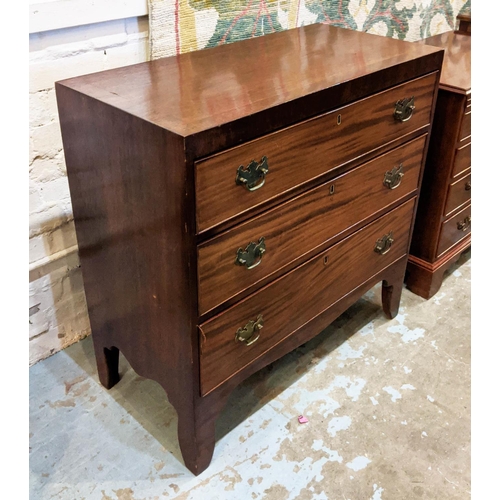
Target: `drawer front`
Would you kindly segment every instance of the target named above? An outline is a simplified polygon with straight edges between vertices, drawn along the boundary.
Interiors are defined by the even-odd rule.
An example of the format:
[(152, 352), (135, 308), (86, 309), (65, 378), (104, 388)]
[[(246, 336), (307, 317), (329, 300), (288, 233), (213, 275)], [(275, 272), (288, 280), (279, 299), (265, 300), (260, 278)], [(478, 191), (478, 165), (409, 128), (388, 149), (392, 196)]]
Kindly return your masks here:
[(459, 136), (459, 140), (462, 141), (470, 136), (471, 136), (471, 112), (469, 107), (469, 111), (468, 112), (466, 107), (466, 111), (463, 117), (460, 131)]
[[(237, 227), (198, 247), (199, 313), (204, 314), (233, 296), (272, 274), (320, 246), (326, 246), (329, 240), (417, 189), (426, 135), (425, 135), (360, 166)], [(238, 249), (246, 264), (236, 264)], [(261, 256), (262, 242), (262, 237), (266, 252)], [(398, 177), (402, 165), (403, 178)]]
[(461, 178), (454, 182), (449, 186), (445, 210), (445, 216), (450, 214), (462, 205), (470, 201), (471, 197), (471, 173)]
[[(200, 371), (201, 393), (205, 395), (322, 312), (355, 288), (396, 260), (406, 254), (409, 241), (409, 231), (415, 203), (415, 197), (406, 203), (334, 245), (317, 256), (200, 326)], [(379, 242), (384, 249), (381, 254), (374, 250), (378, 241), (392, 231), (393, 242), (389, 249)]]
[[(196, 163), (196, 215), (198, 232), (202, 232), (241, 213), (246, 212), (285, 192), (324, 174), (345, 163), (404, 135), (429, 124), (436, 73), (406, 83), (323, 115), (218, 154)], [(415, 109), (411, 118), (406, 121), (400, 121), (394, 118), (395, 102), (414, 96)], [(237, 176), (243, 179), (236, 183)]]
[(469, 205), (447, 221), (442, 224), (441, 233), (438, 246), (438, 252), (437, 250), (438, 257), (469, 234), (471, 231), (471, 206)]
[(452, 176), (455, 177), (471, 167), (471, 142), (457, 149), (456, 151), (453, 169)]

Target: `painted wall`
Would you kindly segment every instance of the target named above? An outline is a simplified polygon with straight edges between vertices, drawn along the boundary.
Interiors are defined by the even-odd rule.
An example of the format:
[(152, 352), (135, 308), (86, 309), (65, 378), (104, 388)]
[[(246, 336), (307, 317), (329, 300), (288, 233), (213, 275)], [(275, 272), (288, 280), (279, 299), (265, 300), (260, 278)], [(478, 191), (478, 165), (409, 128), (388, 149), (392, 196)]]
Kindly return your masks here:
[[(54, 81), (147, 60), (149, 55), (147, 5), (147, 0), (107, 0), (103, 2), (88, 0), (52, 0), (30, 4), (29, 81), (29, 189), (30, 194), (29, 221), (30, 274), (29, 293), (29, 360), (31, 364), (88, 335), (90, 330), (77, 251), (77, 245), (55, 100)], [(79, 27), (80, 22), (89, 23)]]
[(30, 124), (29, 188), (30, 192), (30, 299), (29, 319), (30, 365), (90, 334), (90, 330), (77, 251), (77, 246), (55, 100), (54, 82), (61, 79), (144, 61), (155, 58), (217, 45), (316, 22), (322, 22), (409, 40), (413, 40), (453, 29), (456, 15), (470, 0), (275, 0), (149, 0), (149, 19), (147, 0), (31, 0), (30, 5)]

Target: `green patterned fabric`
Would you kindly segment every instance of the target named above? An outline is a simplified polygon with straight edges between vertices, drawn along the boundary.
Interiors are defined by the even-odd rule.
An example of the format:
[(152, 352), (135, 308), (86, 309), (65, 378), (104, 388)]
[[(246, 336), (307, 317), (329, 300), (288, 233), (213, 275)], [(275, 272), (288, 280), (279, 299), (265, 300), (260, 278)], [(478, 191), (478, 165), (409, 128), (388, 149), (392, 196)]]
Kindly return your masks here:
[(219, 0), (149, 0), (150, 12), (150, 26), (151, 58), (157, 58), (232, 42), (314, 23), (324, 23), (349, 29), (368, 32), (404, 40), (414, 41), (454, 29), (457, 13), (470, 8), (470, 0)]

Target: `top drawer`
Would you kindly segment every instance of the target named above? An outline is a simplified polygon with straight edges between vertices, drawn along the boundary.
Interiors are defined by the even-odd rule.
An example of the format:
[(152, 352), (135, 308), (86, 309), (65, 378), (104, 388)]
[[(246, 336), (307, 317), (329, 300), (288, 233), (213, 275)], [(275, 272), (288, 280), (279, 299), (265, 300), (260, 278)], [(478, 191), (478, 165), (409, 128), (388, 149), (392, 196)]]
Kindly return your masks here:
[[(196, 215), (198, 232), (202, 232), (235, 216), (248, 211), (296, 187), (324, 174), (349, 161), (402, 136), (429, 124), (437, 73), (432, 73), (315, 118), (196, 162)], [(399, 120), (395, 118), (395, 106), (397, 102), (414, 97), (414, 110), (408, 119)], [(250, 180), (245, 184), (245, 178)]]

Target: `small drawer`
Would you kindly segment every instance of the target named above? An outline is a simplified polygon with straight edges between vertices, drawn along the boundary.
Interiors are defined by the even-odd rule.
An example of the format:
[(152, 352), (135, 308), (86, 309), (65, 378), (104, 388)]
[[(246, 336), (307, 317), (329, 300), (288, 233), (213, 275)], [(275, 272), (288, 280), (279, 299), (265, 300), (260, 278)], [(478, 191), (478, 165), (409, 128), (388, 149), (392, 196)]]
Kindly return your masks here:
[(317, 248), (326, 246), (333, 238), (417, 189), (426, 135), (425, 135), (356, 168), (269, 211), (218, 236), (198, 247), (199, 313), (204, 314), (230, 298), (271, 275)]
[(469, 138), (471, 135), (471, 112), (469, 107), (469, 111), (468, 112), (466, 107), (466, 111), (463, 116), (459, 136), (459, 141), (463, 141), (465, 139)]
[(442, 224), (437, 253), (438, 257), (464, 238), (471, 232), (471, 206), (469, 205), (447, 221)]
[(471, 197), (471, 173), (459, 179), (449, 185), (447, 199), (445, 209), (445, 216), (447, 216), (457, 209), (462, 205), (470, 201)]
[(327, 309), (346, 294), (407, 253), (409, 239), (409, 233), (415, 202), (413, 198), (406, 203), (334, 245), (317, 256), (200, 326), (200, 372), (201, 392), (204, 396), (315, 317)]
[[(280, 195), (329, 172), (346, 163), (407, 134), (429, 125), (433, 97), (437, 74), (432, 73), (307, 121), (196, 162), (196, 175), (195, 179), (197, 232), (201, 233), (240, 214), (245, 213)], [(413, 97), (415, 107), (413, 113), (396, 113), (396, 103)], [(405, 111), (411, 111), (411, 102), (407, 105)]]
[(471, 167), (471, 143), (470, 143), (460, 147), (456, 150), (453, 168), (452, 173), (452, 177), (456, 177)]

